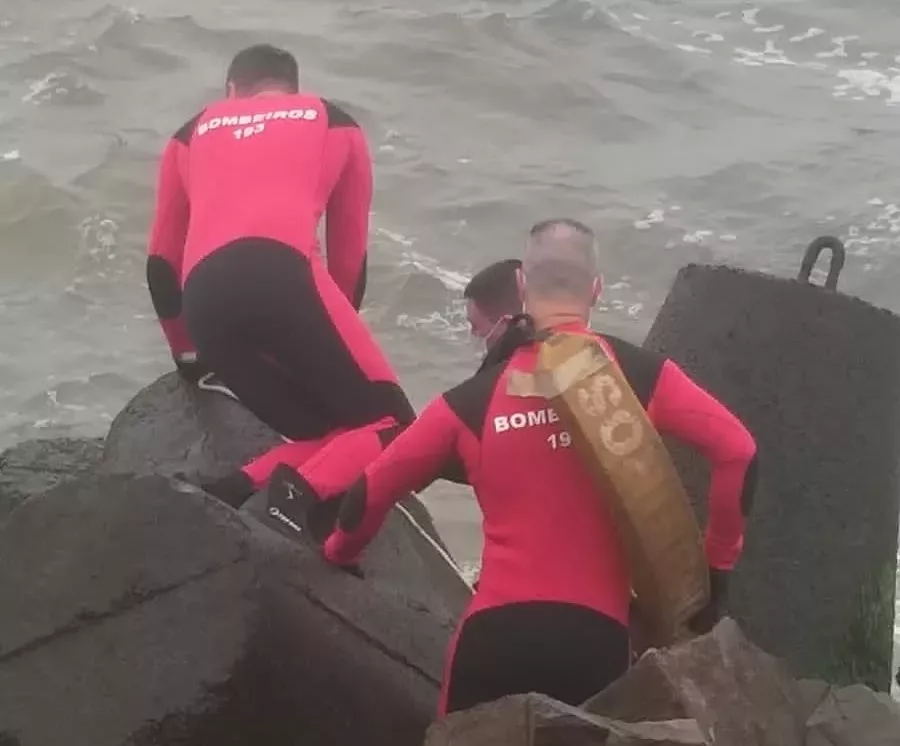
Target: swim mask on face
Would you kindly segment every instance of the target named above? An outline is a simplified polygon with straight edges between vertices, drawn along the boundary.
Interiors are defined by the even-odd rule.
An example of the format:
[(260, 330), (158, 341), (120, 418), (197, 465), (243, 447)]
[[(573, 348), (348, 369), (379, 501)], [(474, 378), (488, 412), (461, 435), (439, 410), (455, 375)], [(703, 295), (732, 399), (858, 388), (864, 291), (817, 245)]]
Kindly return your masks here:
[(511, 318), (508, 314), (499, 318), (483, 337), (470, 332), (470, 342), (476, 355), (480, 357), (486, 353), (502, 334), (506, 323)]

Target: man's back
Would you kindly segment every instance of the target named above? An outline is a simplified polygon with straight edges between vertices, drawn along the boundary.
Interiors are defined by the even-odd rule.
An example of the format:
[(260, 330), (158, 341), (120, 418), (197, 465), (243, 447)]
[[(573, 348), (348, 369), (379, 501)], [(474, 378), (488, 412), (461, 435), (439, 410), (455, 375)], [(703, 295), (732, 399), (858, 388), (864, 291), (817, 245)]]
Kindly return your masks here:
[(277, 240), (309, 255), (318, 251), (317, 226), (331, 198), (346, 204), (330, 205), (340, 212), (367, 211), (371, 192), (371, 173), (364, 137), (356, 122), (340, 108), (314, 95), (300, 93), (225, 99), (212, 104), (178, 131), (174, 138), (186, 146), (180, 166), (190, 205), (190, 220), (182, 271), (184, 276), (211, 251), (245, 237), (259, 237)]
[[(590, 475), (572, 444), (572, 440), (546, 399), (517, 397), (506, 392), (511, 370), (534, 371), (538, 345), (532, 344), (517, 351), (508, 362), (489, 367), (443, 396), (448, 406), (466, 427), (457, 446), (484, 514), (485, 544), (479, 590), (474, 609), (527, 600), (552, 600), (587, 606), (626, 623), (630, 591), (626, 560), (612, 520)], [(656, 428), (693, 444), (712, 461), (718, 471), (711, 495), (710, 515), (715, 525), (707, 537), (707, 552), (711, 561), (729, 564), (740, 550), (743, 528), (735, 502), (746, 490), (747, 467), (754, 454), (753, 441), (726, 409), (698, 387), (669, 360), (618, 339), (597, 335), (609, 354), (616, 360)]]
[(509, 362), (481, 372), (444, 396), (450, 406), (481, 444), (477, 446), (459, 443), (469, 476), (484, 516), (485, 547), (476, 606), (485, 607), (528, 600), (560, 601), (588, 606), (623, 622), (627, 619), (630, 588), (624, 554), (611, 519), (588, 472), (574, 448), (570, 436), (545, 398), (516, 397), (505, 392), (511, 370), (533, 372), (538, 348), (532, 344), (516, 352)]

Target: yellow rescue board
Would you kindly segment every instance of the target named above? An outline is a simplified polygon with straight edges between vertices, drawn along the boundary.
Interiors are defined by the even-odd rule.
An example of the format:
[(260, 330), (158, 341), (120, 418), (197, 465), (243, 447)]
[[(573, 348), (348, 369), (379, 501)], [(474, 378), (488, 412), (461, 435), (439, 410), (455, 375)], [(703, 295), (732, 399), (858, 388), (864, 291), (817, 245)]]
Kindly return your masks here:
[(685, 622), (709, 602), (709, 577), (702, 535), (684, 488), (666, 448), (617, 363), (611, 359), (596, 339), (583, 334), (557, 333), (539, 344), (538, 364), (533, 376), (518, 372), (510, 376), (508, 390), (512, 395), (546, 397), (572, 437), (573, 445), (590, 472), (614, 520), (628, 558), (642, 636), (646, 645), (663, 646), (690, 635)]

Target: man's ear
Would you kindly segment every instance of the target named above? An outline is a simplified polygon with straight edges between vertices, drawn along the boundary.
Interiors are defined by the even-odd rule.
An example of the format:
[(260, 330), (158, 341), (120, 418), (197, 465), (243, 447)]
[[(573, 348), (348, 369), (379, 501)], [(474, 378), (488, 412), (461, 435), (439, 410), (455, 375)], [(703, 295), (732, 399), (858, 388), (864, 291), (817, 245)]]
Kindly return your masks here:
[(231, 81), (226, 81), (226, 98), (236, 98), (237, 94), (235, 83)]
[(603, 284), (602, 276), (598, 275), (594, 281), (592, 292), (592, 296), (591, 301), (593, 307), (597, 302), (602, 292)]
[(517, 268), (515, 271), (517, 289), (519, 294), (520, 300), (524, 301), (524, 295), (526, 284), (525, 277), (522, 268)]

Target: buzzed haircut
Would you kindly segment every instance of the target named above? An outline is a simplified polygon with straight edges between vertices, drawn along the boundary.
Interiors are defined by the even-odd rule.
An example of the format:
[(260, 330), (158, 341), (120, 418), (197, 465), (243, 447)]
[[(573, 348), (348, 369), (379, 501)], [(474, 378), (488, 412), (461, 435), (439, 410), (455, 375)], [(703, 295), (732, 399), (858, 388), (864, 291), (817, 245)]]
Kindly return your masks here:
[(291, 92), (297, 92), (299, 88), (299, 72), (297, 60), (290, 52), (269, 44), (260, 44), (245, 48), (236, 54), (228, 68), (226, 80), (231, 83), (240, 91), (252, 90), (267, 82), (278, 82)]
[(599, 271), (595, 234), (587, 225), (571, 218), (554, 218), (537, 223), (530, 229), (523, 260), (523, 271), (529, 291), (545, 297), (582, 297), (590, 294)]
[(463, 291), (464, 298), (471, 300), (487, 315), (492, 318), (499, 318), (505, 315), (512, 315), (520, 313), (522, 306), (515, 272), (523, 265), (520, 259), (506, 259), (494, 263), (486, 267), (473, 276)]

